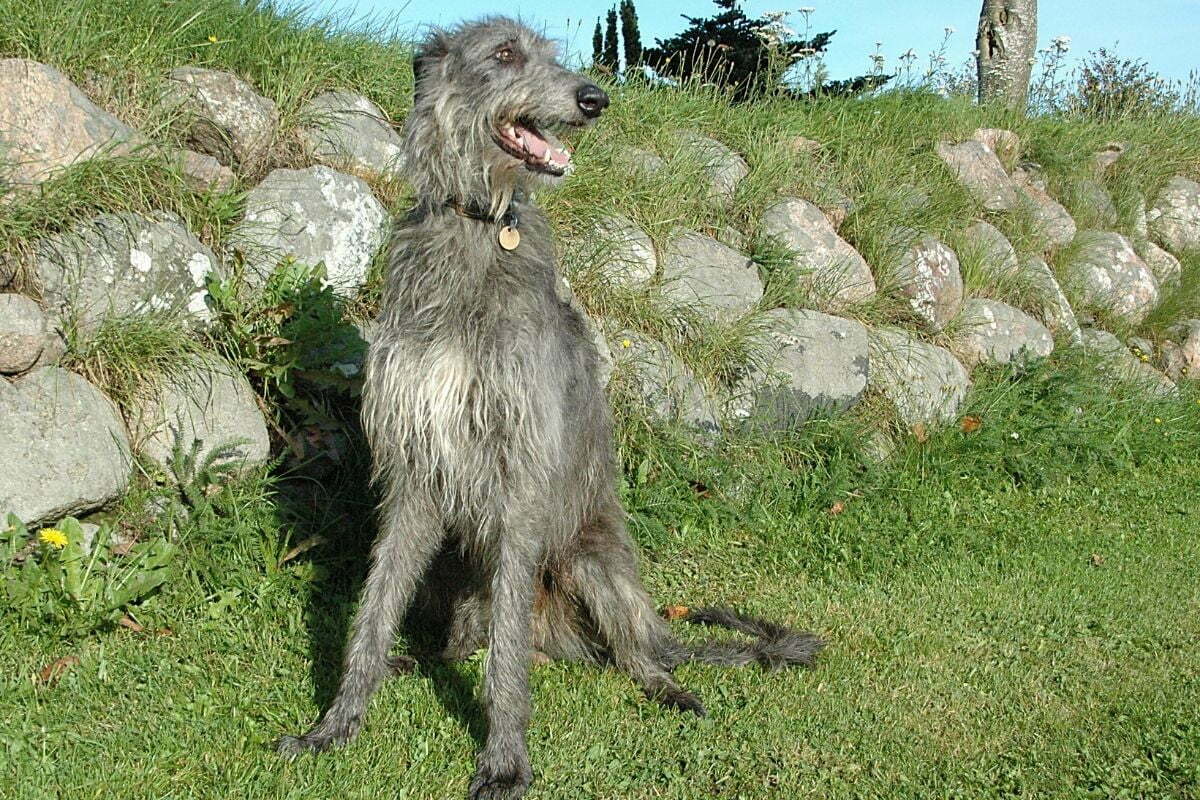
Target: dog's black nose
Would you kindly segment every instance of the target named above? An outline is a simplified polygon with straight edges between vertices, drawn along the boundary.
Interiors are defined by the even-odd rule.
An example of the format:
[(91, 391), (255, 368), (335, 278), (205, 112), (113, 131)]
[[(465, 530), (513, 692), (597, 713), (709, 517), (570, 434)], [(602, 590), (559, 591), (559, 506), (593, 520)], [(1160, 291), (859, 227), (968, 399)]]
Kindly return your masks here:
[(593, 118), (598, 117), (609, 104), (609, 97), (600, 87), (589, 83), (581, 86), (578, 90), (576, 96), (578, 106), (587, 117)]

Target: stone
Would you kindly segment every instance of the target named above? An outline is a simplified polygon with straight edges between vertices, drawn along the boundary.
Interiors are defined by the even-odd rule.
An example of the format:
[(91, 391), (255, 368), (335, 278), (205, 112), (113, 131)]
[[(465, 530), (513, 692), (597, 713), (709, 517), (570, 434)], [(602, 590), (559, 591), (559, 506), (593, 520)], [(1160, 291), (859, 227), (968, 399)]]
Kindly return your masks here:
[(0, 294), (0, 373), (15, 374), (21, 373), (33, 367), (40, 357), (48, 335), (48, 325), (44, 314), (36, 302), (20, 294)]
[(996, 128), (981, 128), (974, 131), (971, 138), (987, 146), (997, 157), (1004, 166), (1011, 168), (1016, 164), (1020, 154), (1021, 147), (1019, 135), (1009, 130)]
[(618, 391), (624, 390), (642, 402), (645, 409), (654, 417), (683, 424), (709, 432), (719, 431), (719, 416), (715, 401), (696, 377), (666, 346), (638, 332), (624, 330), (613, 336), (611, 347), (613, 366), (612, 382)]
[(1200, 249), (1200, 183), (1178, 175), (1172, 178), (1161, 191), (1147, 217), (1151, 232), (1163, 246), (1178, 254), (1186, 250)]
[(105, 318), (159, 311), (184, 313), (197, 321), (206, 321), (212, 316), (206, 303), (206, 280), (210, 274), (222, 275), (223, 268), (211, 250), (188, 231), (179, 217), (168, 212), (153, 212), (147, 216), (127, 212), (103, 215), (76, 224), (68, 232), (44, 238), (35, 244), (36, 268), (45, 304), (51, 314), (88, 332), (96, 329)]
[(708, 309), (720, 319), (728, 321), (749, 312), (763, 297), (763, 285), (758, 275), (756, 265), (745, 255), (707, 236), (691, 231), (685, 231), (675, 237), (665, 251), (662, 266), (662, 288), (666, 297), (679, 303)]
[(1183, 363), (1182, 373), (1187, 377), (1193, 380), (1200, 380), (1200, 320), (1190, 319), (1178, 325), (1176, 330), (1171, 334), (1177, 338)]
[(932, 235), (926, 234), (921, 236), (909, 248), (901, 259), (896, 275), (897, 286), (902, 294), (908, 298), (913, 310), (932, 331), (939, 331), (960, 312), (964, 294), (960, 267), (956, 254)]
[(743, 158), (723, 143), (717, 140), (694, 131), (680, 131), (678, 136), (681, 146), (690, 158), (697, 158), (702, 165), (716, 195), (724, 199), (730, 199), (735, 194), (738, 184), (749, 172), (749, 168)]
[(644, 177), (653, 175), (661, 171), (666, 165), (664, 160), (656, 154), (648, 150), (634, 147), (627, 147), (622, 151), (623, 163), (629, 167), (633, 173)]
[(402, 176), (404, 164), (402, 139), (379, 107), (366, 97), (347, 91), (328, 91), (309, 100), (301, 109), (301, 117), (305, 122), (299, 132), (309, 157), (316, 162), (369, 177), (397, 179)]
[(787, 142), (787, 146), (793, 153), (800, 154), (813, 154), (817, 152), (822, 148), (822, 144), (818, 141), (800, 135), (790, 138)]
[(1103, 148), (1095, 153), (1093, 157), (1093, 163), (1097, 174), (1101, 175), (1121, 159), (1127, 148), (1126, 143), (1116, 142), (1107, 142)]
[(1075, 182), (1074, 189), (1077, 206), (1077, 211), (1082, 211), (1084, 220), (1090, 220), (1093, 227), (1111, 228), (1117, 225), (1119, 219), (1119, 215), (1110, 193), (1101, 181), (1091, 178), (1081, 178)]
[(619, 214), (610, 214), (599, 217), (595, 222), (590, 239), (590, 248), (594, 254), (596, 263), (610, 282), (625, 286), (636, 286), (652, 281), (657, 272), (657, 257), (653, 242), (648, 235), (629, 218)]
[(341, 295), (351, 296), (365, 280), (370, 264), (386, 240), (390, 224), (386, 209), (374, 196), (365, 181), (324, 166), (315, 166), (303, 170), (275, 169), (248, 193), (243, 221), (236, 225), (229, 238), (233, 247), (242, 251), (247, 264), (246, 278), (251, 285), (261, 285), (279, 262), (289, 258), (306, 265), (324, 264), (327, 282)]
[(817, 206), (800, 198), (783, 198), (769, 207), (763, 215), (761, 223), (765, 233), (776, 238), (795, 253), (802, 273), (800, 279), (803, 289), (819, 307), (835, 309), (866, 300), (876, 294), (876, 286), (870, 267), (860, 254), (836, 233), (835, 229)]
[(1028, 211), (1041, 238), (1049, 248), (1056, 249), (1065, 247), (1073, 241), (1077, 232), (1076, 223), (1067, 210), (1044, 190), (1031, 183), (1017, 186), (1021, 205)]
[(842, 411), (859, 402), (867, 388), (869, 359), (867, 330), (861, 323), (809, 310), (775, 309), (766, 314), (768, 340), (764, 355), (764, 370), (750, 381), (754, 387), (751, 396), (743, 401), (737, 415), (751, 419), (756, 425), (775, 430), (798, 428), (814, 414)]
[(48, 319), (48, 331), (40, 354), (34, 367), (54, 366), (59, 363), (67, 351), (67, 344), (65, 336), (62, 330), (56, 326), (50, 324)]
[(179, 122), (191, 146), (198, 151), (216, 158), (223, 165), (234, 168), (252, 169), (265, 163), (277, 129), (279, 117), (274, 101), (259, 95), (251, 85), (231, 73), (194, 66), (184, 66), (171, 70), (162, 101), (166, 109), (180, 116)]
[(190, 187), (197, 192), (211, 191), (216, 192), (224, 192), (233, 188), (237, 177), (229, 167), (223, 165), (213, 157), (190, 150), (182, 150), (179, 156), (179, 167)]
[(1040, 296), (1041, 320), (1055, 335), (1067, 337), (1073, 344), (1080, 344), (1080, 327), (1075, 314), (1057, 279), (1048, 264), (1043, 259), (1033, 258), (1023, 263), (1022, 268), (1031, 286), (1037, 290)]
[(603, 387), (607, 385), (612, 374), (613, 368), (613, 357), (605, 335), (599, 323), (590, 315), (579, 301), (565, 276), (560, 275), (556, 283), (556, 295), (561, 302), (569, 306), (579, 314), (583, 321), (590, 340), (595, 348), (597, 356), (597, 377), (599, 385)]
[(1143, 259), (1150, 268), (1162, 288), (1171, 287), (1177, 287), (1180, 283), (1182, 272), (1181, 262), (1173, 255), (1150, 241), (1145, 241), (1143, 248)]
[(126, 427), (112, 402), (82, 377), (56, 367), (39, 368), (11, 384), (0, 380), (0, 465), (0, 520), (11, 512), (27, 524), (58, 521), (62, 517), (84, 513), (103, 506), (118, 498), (127, 485), (133, 468)]
[(1043, 192), (1048, 192), (1048, 184), (1044, 168), (1038, 163), (1031, 161), (1023, 161), (1012, 171), (1012, 177), (1018, 186), (1032, 186)]
[(1120, 234), (1108, 232), (1086, 231), (1080, 234), (1077, 249), (1065, 270), (1072, 287), (1088, 306), (1106, 311), (1126, 319), (1133, 324), (1140, 323), (1159, 300), (1159, 286), (1154, 274), (1134, 250), (1129, 240)]
[(958, 144), (938, 143), (935, 148), (938, 155), (950, 168), (964, 187), (987, 211), (1006, 211), (1014, 208), (1018, 201), (1015, 184), (1005, 171), (1000, 161), (992, 150), (981, 142), (971, 139)]
[(1137, 336), (1129, 336), (1126, 340), (1126, 345), (1135, 356), (1145, 356), (1148, 358), (1154, 355), (1155, 351), (1154, 344), (1145, 338)]
[(30, 59), (0, 59), (0, 151), (4, 158), (4, 167), (0, 175), (0, 196), (6, 184), (20, 187), (39, 184), (60, 169), (101, 155), (116, 156), (129, 154), (145, 143), (142, 137), (132, 128), (98, 107), (58, 70)]
[(1033, 358), (1046, 357), (1053, 351), (1054, 343), (1051, 333), (1046, 327), (1019, 309), (997, 301), (973, 297), (965, 302), (959, 318), (960, 329), (954, 349), (969, 369), (979, 364), (1021, 362)]
[(955, 420), (970, 384), (968, 372), (947, 349), (920, 341), (907, 331), (891, 328), (881, 328), (872, 332), (870, 338), (870, 368), (869, 385), (893, 404), (902, 423), (910, 427), (920, 424), (950, 423)]
[(1088, 353), (1097, 359), (1097, 364), (1101, 371), (1112, 380), (1139, 385), (1150, 395), (1160, 397), (1177, 395), (1177, 386), (1166, 376), (1147, 363), (1136, 357), (1112, 334), (1096, 328), (1084, 328), (1081, 332), (1083, 346)]
[(216, 449), (241, 439), (236, 458), (248, 466), (264, 463), (269, 455), (270, 443), (265, 420), (248, 380), (228, 362), (214, 356), (206, 358), (193, 358), (161, 383), (148, 396), (135, 401), (130, 411), (130, 424), (136, 451), (169, 470), (174, 447), (178, 446), (184, 454), (190, 453), (194, 442), (200, 443), (196, 456), (197, 462), (202, 462)]
[(1163, 373), (1171, 380), (1176, 383), (1185, 379), (1200, 380), (1200, 370), (1191, 370), (1181, 346), (1171, 341), (1164, 341), (1161, 347), (1160, 367)]
[(985, 270), (994, 275), (1013, 275), (1020, 269), (1016, 252), (1006, 236), (996, 227), (985, 221), (978, 221), (962, 231), (961, 237), (963, 244), (971, 250), (980, 260)]

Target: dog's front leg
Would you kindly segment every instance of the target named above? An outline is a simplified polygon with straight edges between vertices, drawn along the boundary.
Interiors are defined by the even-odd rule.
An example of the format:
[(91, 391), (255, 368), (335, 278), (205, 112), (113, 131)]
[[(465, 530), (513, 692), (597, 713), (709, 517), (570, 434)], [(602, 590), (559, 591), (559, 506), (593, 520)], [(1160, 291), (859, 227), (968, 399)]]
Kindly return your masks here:
[(526, 530), (509, 530), (506, 526), (499, 536), (499, 554), (492, 581), (492, 612), (489, 630), (489, 645), (484, 678), (484, 701), (488, 726), (487, 741), (477, 758), (476, 773), (470, 785), (470, 800), (514, 800), (523, 796), (532, 779), (526, 741), (531, 705), (529, 683), (531, 652), (532, 607), (536, 566), (540, 551), (540, 541)]

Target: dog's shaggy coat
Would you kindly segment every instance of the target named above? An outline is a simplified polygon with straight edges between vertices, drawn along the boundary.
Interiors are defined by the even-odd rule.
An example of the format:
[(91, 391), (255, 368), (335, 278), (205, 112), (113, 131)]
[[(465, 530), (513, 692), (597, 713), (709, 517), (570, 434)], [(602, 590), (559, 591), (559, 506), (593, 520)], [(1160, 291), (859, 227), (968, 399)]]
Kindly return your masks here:
[[(412, 603), (445, 625), (447, 656), (464, 656), (487, 645), (484, 694), (489, 730), (470, 789), (471, 798), (517, 798), (532, 778), (525, 740), (530, 711), (528, 668), (534, 648), (551, 657), (611, 663), (637, 681), (648, 695), (669, 706), (703, 714), (701, 702), (677, 684), (671, 670), (688, 659), (720, 664), (809, 665), (822, 644), (815, 637), (718, 609), (694, 612), (691, 621), (723, 625), (750, 635), (753, 640), (686, 646), (673, 636), (644, 589), (615, 488), (610, 411), (597, 377), (597, 355), (578, 313), (556, 297), (556, 260), (550, 227), (539, 210), (525, 199), (536, 183), (558, 180), (571, 170), (570, 157), (551, 130), (588, 124), (604, 110), (609, 98), (587, 78), (559, 66), (554, 45), (513, 20), (493, 18), (432, 34), (415, 61), (415, 103), (406, 125), (406, 166), (417, 193), (417, 207), (393, 236), (379, 326), (368, 357), (362, 415), (382, 496), (378, 537), (335, 700), (312, 732), (280, 740), (284, 753), (318, 750), (349, 740), (360, 729), (369, 698), (389, 670), (388, 654), (398, 625)], [(498, 241), (503, 226), (518, 230), (520, 243), (510, 250)]]

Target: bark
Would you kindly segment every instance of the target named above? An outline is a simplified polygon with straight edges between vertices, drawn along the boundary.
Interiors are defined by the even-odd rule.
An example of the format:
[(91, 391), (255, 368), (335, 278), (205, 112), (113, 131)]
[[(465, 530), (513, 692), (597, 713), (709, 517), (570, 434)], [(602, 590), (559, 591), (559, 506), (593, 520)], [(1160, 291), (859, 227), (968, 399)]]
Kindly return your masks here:
[(1027, 100), (1030, 77), (1036, 51), (1037, 29), (1037, 0), (983, 0), (977, 39), (979, 91), (979, 103), (1001, 103), (1015, 110), (1024, 111)]

